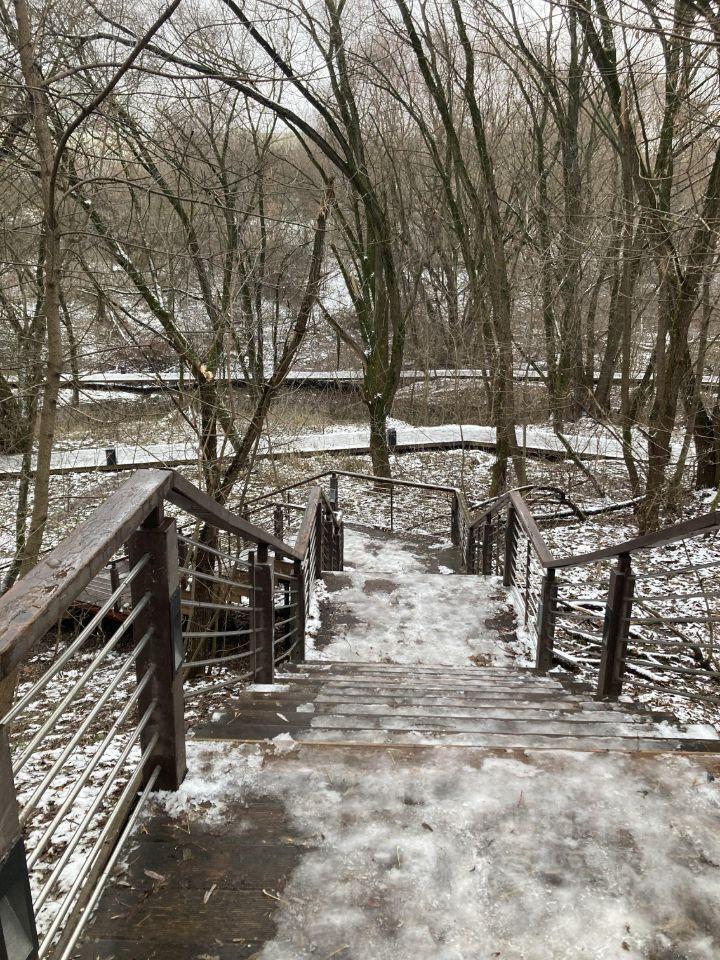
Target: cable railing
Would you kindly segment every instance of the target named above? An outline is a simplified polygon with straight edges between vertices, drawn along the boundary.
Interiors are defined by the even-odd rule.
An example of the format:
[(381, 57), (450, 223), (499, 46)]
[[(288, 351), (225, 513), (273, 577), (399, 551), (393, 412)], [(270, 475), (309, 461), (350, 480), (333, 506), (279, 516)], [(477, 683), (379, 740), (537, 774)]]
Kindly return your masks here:
[(327, 470), (282, 487), (247, 502), (244, 508), (247, 516), (273, 518), (275, 531), (297, 526), (298, 506), (290, 497), (306, 487), (311, 487), (321, 481), (329, 481), (327, 504), (335, 511), (342, 502), (344, 520), (393, 532), (446, 534), (449, 525), (452, 541), (459, 547), (464, 558), (471, 518), (471, 510), (461, 489), (454, 486), (391, 478), (340, 470)]
[[(716, 704), (720, 702), (719, 617), (713, 605), (720, 595), (720, 551), (715, 537), (720, 526), (720, 514), (715, 512), (594, 552), (572, 556), (556, 556), (545, 541), (527, 501), (517, 492), (506, 494), (472, 522), (469, 572), (500, 576), (513, 597), (522, 627), (526, 628), (535, 647), (536, 667), (545, 671), (557, 662), (593, 681), (599, 698), (617, 698), (623, 692), (636, 696), (657, 694)], [(676, 562), (680, 552), (686, 562)]]
[(304, 656), (305, 619), (316, 577), (342, 565), (342, 519), (319, 488), (311, 489), (293, 542), (263, 529), (221, 506), (173, 471), (147, 470), (138, 472), (0, 600), (0, 957), (11, 943), (11, 957), (69, 960), (134, 823), (152, 790), (177, 790), (185, 774), (185, 701), (211, 690), (249, 680), (271, 684), (276, 666)]
[[(328, 501), (336, 510), (341, 502), (345, 520), (393, 532), (447, 535), (449, 529), (451, 541), (459, 550), (461, 567), (470, 570), (475, 569), (477, 545), (474, 521), (486, 507), (496, 503), (506, 495), (477, 503), (468, 500), (462, 489), (456, 486), (392, 478), (341, 470), (326, 470), (250, 500), (244, 506), (245, 515), (273, 521), (275, 532), (296, 528), (301, 507), (289, 498), (305, 487), (311, 487), (321, 481), (328, 481)], [(585, 515), (560, 487), (541, 484), (532, 484), (517, 488), (534, 504), (543, 505), (547, 519), (567, 515), (584, 521)]]

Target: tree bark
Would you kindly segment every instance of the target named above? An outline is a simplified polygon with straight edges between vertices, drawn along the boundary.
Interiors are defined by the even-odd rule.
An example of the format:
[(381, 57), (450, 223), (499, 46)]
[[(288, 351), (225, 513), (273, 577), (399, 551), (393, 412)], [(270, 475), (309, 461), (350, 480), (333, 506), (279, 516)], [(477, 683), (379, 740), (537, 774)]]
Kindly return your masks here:
[(51, 457), (54, 442), (60, 381), (63, 363), (60, 306), (60, 282), (61, 260), (60, 239), (53, 192), (53, 173), (55, 149), (50, 130), (46, 92), (35, 56), (29, 8), (27, 0), (15, 0), (18, 51), (37, 146), (43, 215), (44, 273), (43, 309), (45, 313), (47, 351), (45, 367), (45, 378), (38, 429), (38, 441), (33, 502), (29, 530), (20, 567), (21, 576), (34, 566), (39, 556), (47, 520)]

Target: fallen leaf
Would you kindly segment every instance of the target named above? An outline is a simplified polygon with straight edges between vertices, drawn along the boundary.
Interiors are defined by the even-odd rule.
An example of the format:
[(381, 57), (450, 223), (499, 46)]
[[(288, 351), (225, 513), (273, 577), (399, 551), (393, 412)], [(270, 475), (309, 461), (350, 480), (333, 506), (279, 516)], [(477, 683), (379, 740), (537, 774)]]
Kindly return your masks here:
[(217, 886), (217, 884), (213, 884), (209, 890), (205, 894), (203, 900), (203, 904), (207, 904), (209, 900)]
[(166, 881), (164, 876), (149, 869), (145, 869), (144, 874), (151, 879), (159, 882), (163, 883)]

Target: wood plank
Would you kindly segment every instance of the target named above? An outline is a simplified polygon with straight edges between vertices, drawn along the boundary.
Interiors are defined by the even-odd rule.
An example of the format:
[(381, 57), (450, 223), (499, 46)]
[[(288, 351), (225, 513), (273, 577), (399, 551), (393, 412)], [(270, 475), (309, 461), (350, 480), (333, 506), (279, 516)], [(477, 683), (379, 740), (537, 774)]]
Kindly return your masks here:
[(129, 479), (25, 576), (14, 585), (0, 600), (0, 680), (28, 657), (33, 646), (57, 621), (64, 611), (82, 592), (151, 511), (162, 502), (172, 483), (173, 472), (165, 470), (140, 470)]
[(640, 724), (652, 723), (654, 718), (650, 715), (634, 717), (621, 713), (614, 714), (610, 711), (584, 711), (580, 705), (564, 705), (562, 709), (554, 705), (541, 709), (533, 709), (517, 705), (506, 707), (485, 707), (435, 706), (423, 704), (377, 704), (356, 702), (352, 704), (337, 704), (317, 703), (313, 714), (316, 718), (324, 716), (359, 716), (363, 717), (382, 716), (430, 719), (434, 718), (521, 721), (553, 721), (571, 723), (595, 723), (616, 724), (625, 720)]
[(159, 811), (147, 824), (128, 852), (121, 883), (112, 882), (104, 892), (77, 955), (88, 960), (119, 958), (174, 960), (196, 957), (238, 958), (255, 956), (263, 943), (275, 936), (274, 914), (283, 891), (303, 852), (314, 845), (290, 824), (283, 805), (266, 797), (230, 806), (222, 822), (206, 822), (198, 817), (173, 819)]
[[(650, 722), (623, 722), (617, 719), (602, 724), (591, 718), (584, 720), (497, 720), (478, 717), (465, 718), (449, 717), (410, 717), (390, 715), (377, 716), (367, 715), (351, 716), (333, 715), (315, 716), (312, 725), (312, 730), (331, 729), (348, 731), (363, 730), (383, 730), (389, 732), (436, 732), (494, 734), (515, 734), (519, 736), (610, 736), (614, 738), (642, 738), (663, 739), (665, 734), (661, 728)], [(682, 738), (682, 732), (679, 728), (677, 740)]]
[(433, 732), (429, 733), (387, 732), (379, 730), (332, 730), (312, 729), (298, 735), (299, 742), (311, 744), (324, 742), (348, 746), (352, 744), (388, 746), (395, 744), (404, 745), (454, 746), (487, 749), (502, 747), (527, 750), (538, 749), (564, 750), (631, 751), (674, 752), (678, 750), (720, 752), (720, 741), (665, 738), (580, 737), (576, 736), (481, 733)]

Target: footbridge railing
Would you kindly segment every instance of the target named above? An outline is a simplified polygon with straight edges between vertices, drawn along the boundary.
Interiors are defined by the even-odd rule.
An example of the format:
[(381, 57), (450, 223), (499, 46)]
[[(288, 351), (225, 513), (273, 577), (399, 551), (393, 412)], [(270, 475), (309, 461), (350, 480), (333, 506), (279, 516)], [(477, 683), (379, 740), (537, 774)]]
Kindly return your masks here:
[[(452, 542), (459, 548), (462, 563), (466, 568), (470, 563), (474, 544), (473, 539), (474, 519), (487, 503), (494, 503), (496, 498), (478, 503), (469, 501), (461, 488), (456, 486), (393, 478), (340, 470), (326, 470), (248, 501), (243, 510), (252, 518), (263, 518), (267, 524), (273, 518), (274, 528), (281, 535), (285, 527), (302, 508), (290, 499), (300, 491), (322, 481), (328, 484), (330, 501), (335, 508), (342, 504), (345, 519), (395, 532), (435, 532), (445, 535), (449, 529)], [(545, 501), (556, 509), (584, 519), (583, 514), (560, 487), (534, 484), (518, 488), (533, 503)]]
[(525, 497), (512, 491), (499, 499), (471, 523), (468, 570), (473, 573), (502, 576), (504, 584), (512, 591), (524, 625), (536, 649), (536, 667), (547, 671), (556, 661), (594, 681), (599, 698), (617, 698), (624, 691), (636, 697), (659, 693), (692, 701), (720, 703), (720, 614), (716, 611), (720, 592), (720, 552), (716, 538), (720, 525), (720, 513), (713, 512), (650, 534), (587, 553), (572, 555), (558, 554), (550, 548)]
[[(185, 775), (185, 699), (241, 679), (270, 683), (277, 665), (304, 654), (305, 621), (315, 579), (323, 570), (342, 566), (342, 517), (317, 485), (298, 515), (297, 536), (278, 536), (223, 507), (172, 470), (140, 470), (124, 484), (0, 600), (0, 958), (68, 960), (129, 833), (152, 790), (176, 790)], [(111, 564), (106, 598), (93, 609), (78, 601)]]

